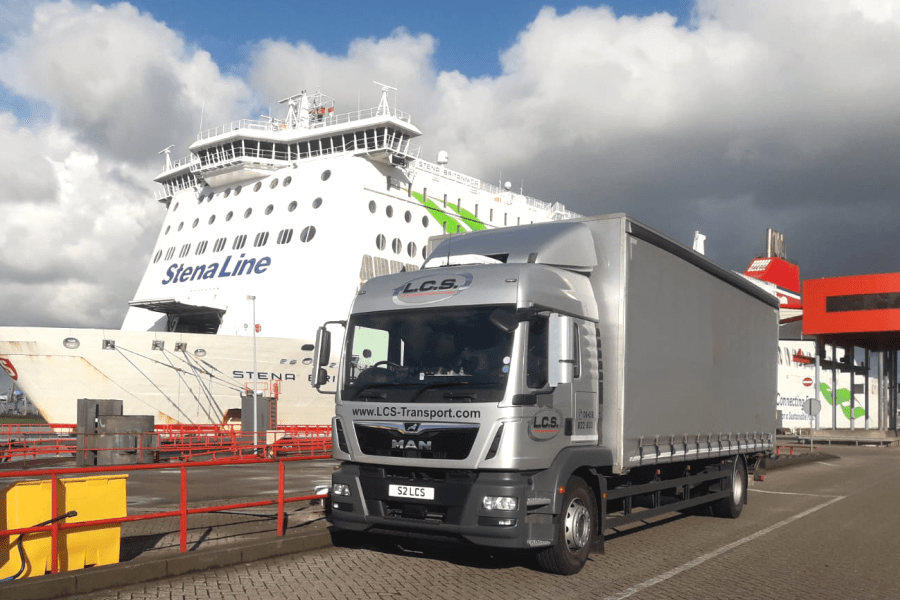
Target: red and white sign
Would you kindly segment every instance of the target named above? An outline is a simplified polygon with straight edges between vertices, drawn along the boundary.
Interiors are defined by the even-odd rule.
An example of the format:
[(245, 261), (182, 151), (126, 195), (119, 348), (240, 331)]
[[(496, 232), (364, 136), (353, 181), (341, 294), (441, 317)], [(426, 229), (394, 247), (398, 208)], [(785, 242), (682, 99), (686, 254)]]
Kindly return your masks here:
[(0, 357), (0, 365), (3, 369), (13, 380), (17, 380), (17, 371), (9, 360), (5, 358)]
[(810, 387), (812, 386), (814, 382), (812, 378), (808, 377), (805, 377), (802, 382), (805, 387)]

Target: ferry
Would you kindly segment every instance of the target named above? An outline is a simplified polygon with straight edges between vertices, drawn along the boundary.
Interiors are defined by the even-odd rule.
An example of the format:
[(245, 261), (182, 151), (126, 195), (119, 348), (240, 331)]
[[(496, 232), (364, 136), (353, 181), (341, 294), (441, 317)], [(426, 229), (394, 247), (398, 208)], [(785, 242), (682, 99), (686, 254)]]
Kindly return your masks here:
[(253, 393), (276, 398), (278, 424), (329, 424), (333, 413), (333, 396), (316, 393), (308, 384), (315, 330), (323, 321), (344, 319), (355, 291), (369, 277), (419, 269), (432, 236), (577, 217), (562, 204), (544, 202), (448, 168), (448, 153), (440, 151), (435, 162), (426, 161), (414, 141), (421, 133), (407, 114), (389, 103), (390, 86), (379, 84), (381, 95), (376, 107), (337, 113), (333, 97), (305, 91), (280, 101), (287, 110), (284, 119), (239, 120), (199, 133), (187, 156), (174, 161), (166, 148), (164, 171), (154, 180), (162, 185), (156, 199), (166, 214), (143, 276), (120, 329), (0, 327), (0, 364), (49, 423), (75, 423), (78, 398), (122, 400), (124, 415), (152, 415), (157, 423), (209, 424), (223, 422), (229, 410), (241, 408), (242, 396)]

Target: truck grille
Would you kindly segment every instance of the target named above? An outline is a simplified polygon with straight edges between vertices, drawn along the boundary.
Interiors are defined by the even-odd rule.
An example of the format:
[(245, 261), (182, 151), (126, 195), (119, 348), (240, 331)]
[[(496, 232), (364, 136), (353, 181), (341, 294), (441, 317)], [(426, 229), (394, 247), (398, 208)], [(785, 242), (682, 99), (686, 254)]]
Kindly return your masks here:
[(409, 458), (455, 460), (462, 460), (468, 457), (478, 432), (478, 424), (435, 423), (363, 422), (354, 425), (361, 451), (365, 454), (379, 456)]

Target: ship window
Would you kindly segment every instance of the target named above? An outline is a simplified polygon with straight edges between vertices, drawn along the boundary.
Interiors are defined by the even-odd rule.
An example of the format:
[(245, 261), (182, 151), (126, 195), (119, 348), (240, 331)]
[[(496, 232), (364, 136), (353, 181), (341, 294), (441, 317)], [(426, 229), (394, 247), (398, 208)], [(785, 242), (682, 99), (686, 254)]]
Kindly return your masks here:
[(270, 203), (265, 210), (265, 214), (268, 215), (272, 213), (274, 207)]
[(181, 222), (178, 227), (178, 231), (181, 231), (183, 229), (184, 223), (185, 222)]
[(153, 262), (156, 263), (161, 259), (162, 254), (162, 250), (158, 250), (154, 258)]
[(422, 258), (425, 259), (427, 258), (427, 246), (426, 246), (422, 248)]
[(319, 197), (314, 200), (312, 204), (312, 208), (315, 209), (319, 208), (322, 205), (323, 201), (321, 197)]
[(330, 170), (326, 170), (322, 173), (321, 178), (322, 181), (327, 181), (330, 177), (331, 176), (331, 172)]
[(288, 208), (288, 212), (293, 212), (297, 207), (297, 202), (295, 201), (293, 201), (289, 204)]
[(247, 208), (244, 214), (244, 219), (249, 218), (249, 217), (252, 213), (252, 208)]
[(208, 242), (204, 240), (204, 241), (200, 242), (197, 247), (195, 251), (195, 255), (201, 255), (205, 253), (208, 243)]
[(369, 202), (368, 206), (370, 213), (375, 213), (377, 209), (377, 207), (376, 202), (373, 200)]
[(407, 252), (410, 257), (415, 257), (417, 251), (417, 247), (415, 243), (414, 242), (410, 242), (407, 246)]
[(175, 247), (173, 246), (168, 249), (166, 255), (166, 259), (167, 261), (171, 259), (174, 255)]
[(300, 236), (300, 241), (305, 243), (312, 240), (315, 235), (316, 231), (315, 226), (307, 226), (301, 231)]
[[(203, 201), (205, 197), (202, 195), (198, 197), (198, 204), (202, 204)], [(210, 194), (210, 199), (212, 199), (213, 194)]]
[(399, 238), (395, 238), (392, 243), (392, 249), (395, 254), (399, 254), (402, 250), (402, 243), (400, 239)]
[(209, 225), (213, 224), (216, 218), (215, 214), (211, 215), (208, 221), (208, 223)]
[(240, 194), (242, 189), (242, 185), (241, 187), (240, 185), (236, 187), (234, 192), (236, 196)]
[(277, 187), (279, 182), (278, 178), (274, 178), (270, 183), (270, 189), (273, 189)]
[(170, 230), (171, 226), (170, 225), (166, 227), (165, 234), (168, 234)]
[(233, 211), (229, 211), (226, 216), (225, 221), (226, 219), (226, 222), (231, 220), (233, 216)]
[(184, 244), (180, 252), (179, 257), (183, 258), (184, 257), (189, 253), (191, 244)]
[(234, 241), (232, 246), (233, 250), (238, 250), (244, 247), (246, 240), (247, 236), (243, 234), (237, 236)]
[(261, 247), (266, 245), (268, 240), (269, 232), (261, 232), (256, 235), (254, 242), (254, 247)]
[(393, 216), (393, 210), (392, 206), (388, 205), (386, 208), (386, 214), (389, 218)]
[(411, 213), (410, 211), (406, 211), (404, 215), (405, 220), (407, 223), (411, 222)]
[(493, 222), (493, 214), (494, 210), (492, 209), (490, 209), (489, 217), (489, 221), (492, 222)]
[(277, 239), (277, 244), (286, 244), (290, 242), (292, 238), (293, 233), (293, 229), (284, 229), (279, 232)]
[(228, 198), (232, 190), (230, 189), (232, 188), (228, 188), (224, 191), (223, 196), (223, 198)]
[(176, 212), (179, 206), (179, 204), (177, 201), (173, 209), (173, 213), (175, 210)]
[(292, 177), (290, 176), (286, 176), (288, 177), (285, 177), (283, 184), (284, 187), (287, 187), (292, 181)]
[(428, 216), (423, 216), (422, 221), (422, 225), (427, 228), (429, 224), (429, 221)]
[(507, 221), (508, 213), (504, 213), (504, 220), (503, 218), (504, 226), (508, 225), (507, 224)]
[(384, 235), (382, 234), (378, 234), (376, 238), (376, 247), (380, 250), (384, 250), (384, 249), (386, 245), (386, 239)]
[(219, 252), (223, 250), (225, 246), (226, 242), (226, 238), (222, 236), (222, 238), (217, 239), (214, 245), (214, 252)]
[(261, 187), (261, 182), (257, 182), (254, 186), (253, 190), (255, 191), (253, 192), (258, 192)]
[(199, 218), (195, 218), (195, 219), (192, 225), (192, 228), (196, 228), (198, 226), (199, 222)]

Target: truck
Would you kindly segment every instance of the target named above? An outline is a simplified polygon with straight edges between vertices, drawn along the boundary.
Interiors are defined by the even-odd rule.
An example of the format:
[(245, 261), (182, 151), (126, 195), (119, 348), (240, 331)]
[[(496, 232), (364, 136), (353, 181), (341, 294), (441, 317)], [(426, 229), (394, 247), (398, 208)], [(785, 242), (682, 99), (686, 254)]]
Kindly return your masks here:
[[(359, 288), (346, 321), (326, 322), (317, 332), (310, 381), (321, 392), (335, 394), (332, 456), (342, 462), (332, 475), (328, 516), (334, 532), (380, 532), (451, 537), (488, 547), (531, 551), (540, 569), (566, 575), (580, 571), (593, 548), (605, 552), (604, 533), (612, 528), (674, 511), (710, 510), (719, 517), (738, 518), (747, 499), (748, 469), (775, 444), (778, 301), (771, 293), (622, 213), (446, 236), (434, 241), (422, 269), (369, 279)], [(344, 327), (343, 342), (332, 357), (331, 337), (338, 325)]]

